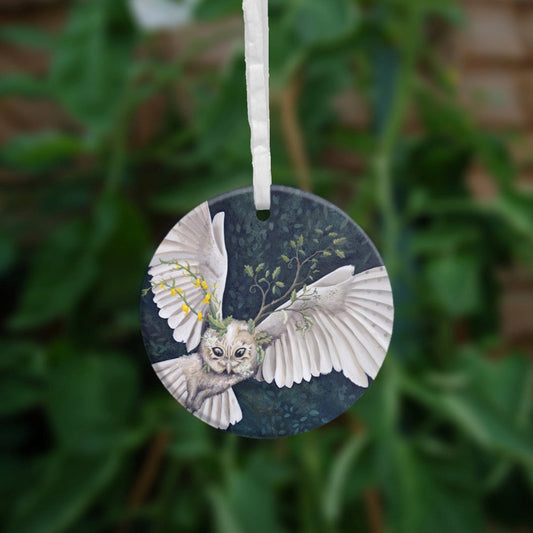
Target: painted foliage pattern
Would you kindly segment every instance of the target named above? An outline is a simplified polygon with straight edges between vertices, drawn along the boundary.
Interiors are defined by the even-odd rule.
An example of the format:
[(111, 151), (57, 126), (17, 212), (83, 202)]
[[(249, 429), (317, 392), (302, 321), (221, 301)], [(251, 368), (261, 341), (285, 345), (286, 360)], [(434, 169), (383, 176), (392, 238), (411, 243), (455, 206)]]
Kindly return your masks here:
[(294, 434), (322, 425), (337, 416), (355, 402), (376, 375), (386, 353), (392, 329), (392, 297), (387, 275), (378, 254), (362, 230), (336, 207), (312, 195), (283, 187), (273, 187), (271, 217), (263, 222), (255, 217), (251, 188), (229, 193), (195, 209), (174, 227), (160, 246), (150, 264), (141, 301), (141, 317), (144, 341), (155, 371), (172, 394), (194, 414), (215, 427), (252, 437), (273, 437)]

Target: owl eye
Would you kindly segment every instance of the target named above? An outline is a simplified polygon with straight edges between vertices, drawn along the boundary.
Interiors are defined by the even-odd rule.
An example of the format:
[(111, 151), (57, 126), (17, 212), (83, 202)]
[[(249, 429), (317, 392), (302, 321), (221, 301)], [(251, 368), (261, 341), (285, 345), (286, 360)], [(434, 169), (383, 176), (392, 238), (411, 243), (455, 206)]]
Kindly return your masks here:
[(224, 352), (224, 351), (222, 348), (218, 347), (214, 347), (212, 350), (213, 354), (217, 357), (219, 357), (223, 356)]
[(238, 358), (242, 357), (244, 356), (246, 352), (246, 348), (244, 347), (242, 347), (235, 351), (234, 356)]

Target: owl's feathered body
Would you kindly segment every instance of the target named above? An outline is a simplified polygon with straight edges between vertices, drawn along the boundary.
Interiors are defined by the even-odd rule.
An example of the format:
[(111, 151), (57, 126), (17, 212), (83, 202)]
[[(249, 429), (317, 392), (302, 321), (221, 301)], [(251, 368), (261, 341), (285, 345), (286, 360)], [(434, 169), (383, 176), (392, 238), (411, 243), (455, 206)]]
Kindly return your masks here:
[[(161, 317), (167, 320), (176, 341), (185, 343), (189, 352), (197, 352), (153, 365), (154, 370), (172, 395), (199, 418), (217, 428), (226, 429), (242, 419), (242, 412), (232, 387), (241, 381), (251, 378), (289, 388), (296, 384), (337, 371), (358, 386), (368, 387), (369, 377), (374, 379), (385, 357), (392, 330), (393, 311), (391, 287), (384, 267), (377, 267), (355, 274), (353, 265), (344, 265), (299, 290), (291, 290), (288, 298), (261, 319), (249, 323), (238, 320), (222, 320), (221, 313), (228, 264), (224, 238), (224, 213), (217, 213), (211, 221), (208, 205), (204, 203), (181, 220), (171, 231), (155, 254), (149, 272), (152, 277), (152, 291)], [(214, 318), (220, 327), (205, 327), (206, 316)]]
[(173, 360), (171, 365), (158, 363), (166, 369), (158, 374), (169, 390), (173, 390), (179, 376), (179, 385), (173, 393), (185, 406), (194, 413), (198, 412), (206, 399), (226, 392), (229, 388), (238, 383), (253, 376), (259, 366), (259, 362), (256, 356), (256, 349), (253, 337), (249, 332), (245, 322), (234, 320), (228, 324), (227, 329), (223, 334), (211, 328), (207, 329), (203, 336), (198, 353), (183, 356)]
[(175, 360), (174, 371), (182, 373), (184, 378), (184, 382), (180, 390), (175, 392), (182, 392), (182, 402), (188, 409), (194, 413), (200, 410), (201, 406), (207, 398), (220, 394), (228, 390), (232, 386), (246, 378), (236, 374), (218, 374), (204, 367), (204, 361), (199, 353), (182, 356)]
[(160, 379), (167, 389), (178, 401), (202, 420), (217, 428), (226, 428), (231, 424), (238, 422), (242, 417), (242, 413), (232, 388), (237, 383), (247, 378), (241, 375), (224, 373), (218, 374), (206, 368), (204, 361), (200, 353), (196, 353), (153, 364), (154, 369)]

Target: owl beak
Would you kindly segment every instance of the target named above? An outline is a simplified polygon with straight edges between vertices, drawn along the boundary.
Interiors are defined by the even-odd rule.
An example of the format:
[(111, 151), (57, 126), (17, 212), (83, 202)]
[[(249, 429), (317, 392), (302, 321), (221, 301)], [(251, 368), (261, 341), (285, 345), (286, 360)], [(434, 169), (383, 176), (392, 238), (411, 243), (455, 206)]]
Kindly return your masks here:
[(226, 363), (226, 370), (229, 375), (232, 371), (232, 368), (231, 361), (228, 360)]

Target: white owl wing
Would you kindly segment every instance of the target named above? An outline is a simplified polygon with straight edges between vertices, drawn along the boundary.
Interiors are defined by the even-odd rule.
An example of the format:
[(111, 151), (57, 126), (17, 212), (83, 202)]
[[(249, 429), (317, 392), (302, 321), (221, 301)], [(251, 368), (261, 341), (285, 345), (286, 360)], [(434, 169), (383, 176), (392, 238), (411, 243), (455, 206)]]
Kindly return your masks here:
[[(234, 392), (231, 387), (224, 392), (208, 398), (204, 401), (199, 411), (194, 413), (198, 418), (212, 426), (219, 429), (226, 429), (232, 424), (239, 422), (242, 418), (242, 412)], [(169, 392), (184, 406), (187, 398), (187, 380), (180, 357), (173, 359), (156, 363), (152, 365), (156, 373)]]
[(197, 417), (213, 427), (220, 429), (227, 429), (230, 425), (235, 424), (241, 420), (243, 416), (241, 409), (232, 387), (220, 394), (212, 396), (206, 399), (198, 412), (194, 413)]
[[(377, 267), (355, 275), (353, 266), (343, 266), (308, 286), (306, 293), (299, 291), (294, 302), (287, 301), (257, 326), (257, 330), (267, 333), (273, 339), (265, 350), (264, 360), (255, 377), (270, 383), (274, 381), (280, 387), (287, 387), (335, 370), (342, 373), (355, 384), (364, 387), (368, 386), (368, 376), (375, 377), (384, 359), (391, 338), (393, 319), (392, 291), (385, 267)], [(301, 330), (303, 317), (298, 311), (305, 311), (309, 318), (311, 327), (305, 333)], [(314, 295), (306, 302), (297, 297)]]
[[(170, 231), (157, 249), (150, 263), (149, 274), (151, 278), (154, 301), (159, 309), (159, 316), (167, 320), (169, 326), (174, 330), (173, 337), (176, 341), (185, 343), (189, 352), (198, 346), (201, 338), (203, 323), (194, 312), (185, 312), (183, 308), (185, 295), (188, 307), (205, 317), (210, 308), (206, 300), (206, 292), (210, 293), (212, 302), (217, 301), (221, 310), (223, 296), (227, 274), (228, 262), (224, 239), (224, 212), (219, 213), (211, 220), (208, 204), (204, 202), (180, 220)], [(178, 267), (177, 263), (191, 269), (196, 275), (191, 275), (187, 269)], [(204, 279), (206, 286), (197, 285), (199, 277)]]

